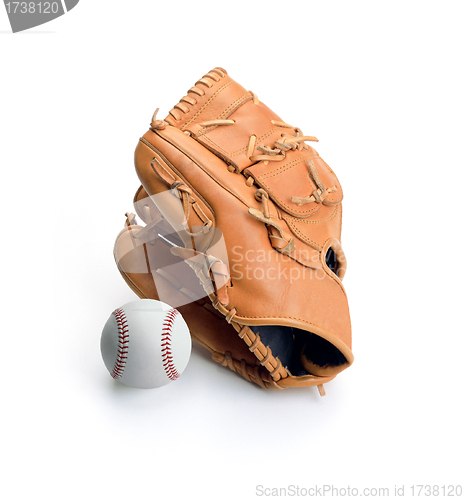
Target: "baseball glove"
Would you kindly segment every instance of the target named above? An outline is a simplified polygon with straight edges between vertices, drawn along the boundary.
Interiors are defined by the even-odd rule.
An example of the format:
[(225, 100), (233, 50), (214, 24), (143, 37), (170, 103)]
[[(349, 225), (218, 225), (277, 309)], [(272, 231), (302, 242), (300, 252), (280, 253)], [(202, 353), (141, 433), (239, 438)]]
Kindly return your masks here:
[(286, 123), (261, 102), (253, 92), (247, 91), (220, 68), (214, 68), (197, 82), (162, 121), (153, 116), (149, 131), (139, 140), (135, 153), (135, 168), (142, 185), (134, 197), (135, 211), (145, 225), (137, 225), (134, 214), (127, 214), (125, 227), (117, 237), (114, 252), (118, 268), (126, 281), (139, 297), (162, 300), (177, 308), (188, 323), (193, 339), (211, 351), (214, 360), (265, 388), (274, 389), (302, 386), (318, 386), (320, 393), (324, 393), (323, 385), (353, 363), (348, 303), (342, 281), (346, 268), (346, 260), (340, 243), (342, 189), (335, 174), (309, 143), (317, 139)]

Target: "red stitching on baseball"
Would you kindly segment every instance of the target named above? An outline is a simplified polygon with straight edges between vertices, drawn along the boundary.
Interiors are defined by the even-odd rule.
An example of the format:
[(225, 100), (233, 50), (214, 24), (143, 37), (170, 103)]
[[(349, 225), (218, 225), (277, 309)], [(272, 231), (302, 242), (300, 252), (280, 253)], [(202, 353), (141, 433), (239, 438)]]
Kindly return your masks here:
[(176, 380), (180, 375), (176, 369), (174, 365), (171, 349), (171, 338), (172, 328), (175, 319), (178, 313), (177, 309), (171, 309), (167, 314), (164, 321), (162, 330), (163, 330), (161, 341), (161, 347), (164, 347), (162, 356), (163, 364), (164, 369), (168, 377), (172, 380)]
[(126, 362), (128, 349), (129, 339), (129, 329), (127, 321), (125, 314), (123, 309), (118, 308), (113, 313), (116, 319), (118, 330), (118, 349), (117, 356), (113, 370), (111, 376), (115, 379), (119, 379), (123, 374)]

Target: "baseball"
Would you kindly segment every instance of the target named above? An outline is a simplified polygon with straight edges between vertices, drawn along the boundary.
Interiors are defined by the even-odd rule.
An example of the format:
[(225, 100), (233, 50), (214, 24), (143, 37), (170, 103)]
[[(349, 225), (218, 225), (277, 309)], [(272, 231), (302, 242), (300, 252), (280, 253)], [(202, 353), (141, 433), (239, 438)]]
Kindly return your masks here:
[(163, 302), (149, 299), (140, 299), (124, 305), (115, 310), (110, 316), (103, 329), (101, 340), (101, 351), (104, 363), (112, 377), (127, 386), (144, 389), (161, 387), (177, 379), (187, 366), (191, 352), (191, 340), (188, 326), (179, 312)]

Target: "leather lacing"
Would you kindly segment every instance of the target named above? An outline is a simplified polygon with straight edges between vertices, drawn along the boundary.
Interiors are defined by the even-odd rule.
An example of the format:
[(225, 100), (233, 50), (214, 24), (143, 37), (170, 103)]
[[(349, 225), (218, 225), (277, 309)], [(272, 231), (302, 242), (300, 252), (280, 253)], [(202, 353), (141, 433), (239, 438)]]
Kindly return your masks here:
[(188, 95), (184, 96), (174, 107), (169, 113), (176, 121), (180, 121), (184, 115), (181, 115), (189, 113), (190, 109), (187, 105), (191, 105), (193, 106), (197, 104), (197, 100), (195, 95), (201, 97), (205, 95), (205, 91), (200, 87), (203, 86), (209, 88), (226, 76), (226, 72), (221, 68), (215, 68), (209, 72), (196, 82), (194, 86), (188, 90)]
[[(181, 203), (185, 218), (181, 228), (192, 237), (207, 233), (212, 226), (212, 222), (203, 211), (200, 206), (193, 197), (191, 188), (186, 185), (183, 181), (177, 180), (167, 172), (167, 171), (155, 156), (150, 164), (154, 172), (162, 181), (166, 183), (172, 193), (176, 193)], [(191, 232), (188, 225), (188, 221), (190, 216), (190, 210), (191, 206), (203, 224), (198, 232)]]
[(265, 371), (258, 365), (254, 366), (250, 366), (244, 359), (238, 360), (232, 357), (232, 355), (228, 350), (223, 354), (218, 352), (213, 354), (213, 359), (223, 366), (228, 368), (244, 377), (247, 381), (256, 383), (261, 387), (267, 389), (283, 389), (270, 375), (267, 371)]
[[(253, 164), (262, 161), (266, 164), (269, 162), (281, 161), (286, 158), (286, 153), (291, 150), (295, 150), (310, 149), (305, 141), (319, 142), (317, 138), (313, 136), (305, 136), (300, 128), (292, 126), (284, 122), (271, 119), (271, 123), (275, 126), (293, 130), (295, 134), (282, 133), (280, 141), (275, 141), (274, 145), (274, 149), (264, 146), (256, 146), (257, 137), (251, 134), (247, 148), (247, 156)], [(319, 176), (316, 168), (312, 160), (306, 160), (305, 162), (309, 169), (308, 175), (313, 182), (318, 187), (307, 197), (300, 197), (292, 196), (291, 201), (299, 206), (315, 202), (332, 206), (336, 204), (327, 200), (328, 196), (337, 190), (336, 185), (326, 189)], [(235, 124), (234, 120), (219, 120), (211, 120), (198, 124), (203, 127), (222, 126), (229, 126)], [(254, 180), (251, 176), (246, 179), (246, 183), (250, 188), (253, 184)], [(253, 93), (253, 99), (255, 104), (260, 104), (257, 96)], [(235, 173), (236, 169), (231, 165), (228, 170)], [(255, 149), (264, 154), (253, 154)]]
[(316, 168), (312, 160), (306, 160), (305, 162), (309, 169), (308, 177), (312, 179), (314, 183), (317, 187), (310, 196), (304, 198), (300, 197), (292, 196), (291, 200), (298, 206), (301, 206), (310, 203), (315, 202), (330, 206), (335, 206), (337, 203), (330, 202), (327, 198), (329, 195), (337, 190), (336, 185), (326, 189), (319, 176)]

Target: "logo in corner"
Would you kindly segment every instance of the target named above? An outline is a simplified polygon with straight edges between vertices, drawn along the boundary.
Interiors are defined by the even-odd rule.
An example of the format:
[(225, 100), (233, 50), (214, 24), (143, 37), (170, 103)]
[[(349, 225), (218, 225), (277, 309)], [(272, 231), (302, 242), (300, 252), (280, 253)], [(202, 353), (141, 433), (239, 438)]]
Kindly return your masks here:
[(4, 0), (5, 6), (13, 33), (23, 31), (43, 24), (63, 15), (71, 10), (78, 4), (79, 0), (53, 0), (49, 1), (37, 0), (20, 1)]

